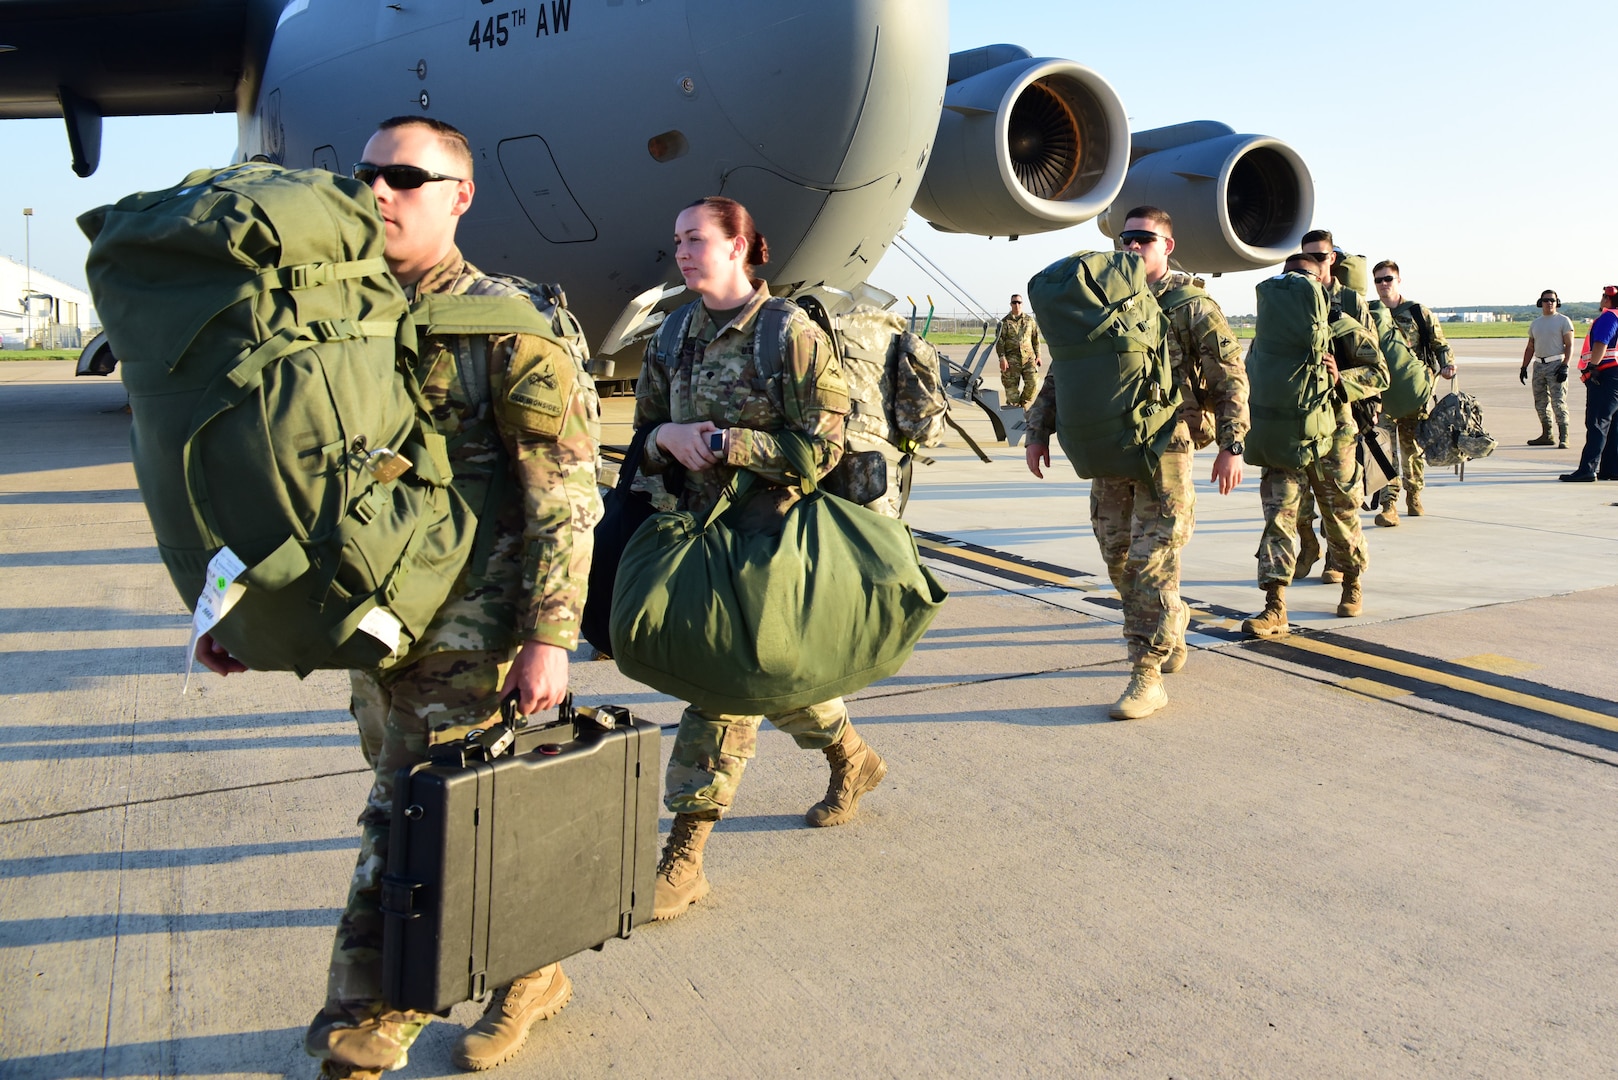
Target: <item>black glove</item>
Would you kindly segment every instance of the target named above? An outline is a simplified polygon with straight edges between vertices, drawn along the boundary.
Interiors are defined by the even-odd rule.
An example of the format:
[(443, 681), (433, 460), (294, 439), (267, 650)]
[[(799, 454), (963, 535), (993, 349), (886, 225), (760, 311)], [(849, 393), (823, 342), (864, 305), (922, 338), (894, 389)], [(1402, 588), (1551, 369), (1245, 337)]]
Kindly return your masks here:
[(1520, 383), (1526, 385), (1528, 380), (1528, 370), (1526, 366), (1520, 369), (1519, 375)]

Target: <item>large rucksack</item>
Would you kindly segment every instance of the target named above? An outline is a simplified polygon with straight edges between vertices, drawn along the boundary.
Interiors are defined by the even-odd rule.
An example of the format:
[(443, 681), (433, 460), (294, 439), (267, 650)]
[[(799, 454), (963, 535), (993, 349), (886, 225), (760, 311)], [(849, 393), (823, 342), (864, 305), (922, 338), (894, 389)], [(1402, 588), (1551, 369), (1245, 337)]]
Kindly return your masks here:
[(1415, 355), (1384, 304), (1379, 301), (1371, 301), (1370, 310), (1378, 331), (1381, 348), (1389, 369), (1390, 386), (1382, 395), (1384, 415), (1397, 419), (1423, 416), (1431, 403), (1435, 373)]
[(1257, 283), (1257, 330), (1246, 360), (1250, 391), (1251, 428), (1245, 441), (1245, 461), (1258, 466), (1294, 470), (1308, 467), (1330, 448), (1337, 426), (1332, 382), (1323, 362), (1331, 348), (1330, 311), (1324, 290), (1310, 278), (1294, 273), (1284, 273)]
[(1064, 451), (1080, 477), (1124, 477), (1150, 483), (1173, 432), (1180, 402), (1165, 343), (1166, 321), (1147, 285), (1141, 257), (1129, 252), (1078, 252), (1047, 267), (1029, 280), (1027, 293), (1049, 348), (1057, 391), (1056, 430)]
[(252, 669), (297, 671), (383, 666), (405, 655), (442, 605), (471, 551), (477, 521), (453, 488), (445, 440), (433, 430), (409, 363), (418, 334), (475, 324), (485, 332), (545, 332), (544, 320), (522, 299), (434, 298), (414, 318), (383, 257), (383, 226), (369, 187), (331, 173), (255, 163), (191, 174), (175, 188), (132, 196), (79, 218), (92, 243), (87, 265), (90, 287), (130, 397), (133, 464), (161, 556), (184, 603), (199, 608), (194, 623)]

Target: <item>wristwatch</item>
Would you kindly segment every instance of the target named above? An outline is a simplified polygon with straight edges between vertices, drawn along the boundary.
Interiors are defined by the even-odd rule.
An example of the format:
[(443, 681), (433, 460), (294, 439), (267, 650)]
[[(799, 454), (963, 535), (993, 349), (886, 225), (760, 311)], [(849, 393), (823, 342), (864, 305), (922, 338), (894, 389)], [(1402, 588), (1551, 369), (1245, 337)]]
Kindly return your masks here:
[(1236, 456), (1240, 456), (1244, 455), (1245, 449), (1244, 443), (1240, 440), (1235, 440), (1225, 449), (1230, 453)]

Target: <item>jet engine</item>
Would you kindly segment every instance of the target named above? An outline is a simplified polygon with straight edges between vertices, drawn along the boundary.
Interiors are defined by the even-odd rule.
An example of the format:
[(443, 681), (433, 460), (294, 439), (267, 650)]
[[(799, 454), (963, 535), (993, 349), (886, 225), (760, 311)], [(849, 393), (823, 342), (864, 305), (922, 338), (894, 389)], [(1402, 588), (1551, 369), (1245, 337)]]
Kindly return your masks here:
[(991, 236), (1015, 236), (1064, 228), (1096, 217), (1114, 200), (1124, 180), (1130, 145), (1127, 115), (1113, 87), (1095, 71), (1066, 59), (1034, 58), (1017, 46), (996, 45), (952, 55), (942, 111), (929, 162), (912, 208), (940, 230)]
[(1131, 167), (1117, 198), (1097, 223), (1105, 235), (1115, 238), (1124, 226), (1124, 216), (1133, 206), (1153, 205), (1168, 211), (1174, 220), (1174, 264), (1194, 271), (1216, 273), (1254, 269), (1278, 263), (1298, 248), (1302, 236), (1310, 227), (1314, 205), (1313, 183), (1303, 159), (1287, 144), (1268, 136), (1236, 133), (1222, 122), (1200, 121), (1134, 133)]

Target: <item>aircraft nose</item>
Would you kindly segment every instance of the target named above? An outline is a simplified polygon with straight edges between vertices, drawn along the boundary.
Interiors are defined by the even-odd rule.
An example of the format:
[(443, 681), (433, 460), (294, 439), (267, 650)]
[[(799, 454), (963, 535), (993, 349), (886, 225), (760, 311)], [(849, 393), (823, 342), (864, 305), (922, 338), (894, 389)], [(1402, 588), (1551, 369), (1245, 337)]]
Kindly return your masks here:
[(898, 157), (912, 148), (911, 128), (925, 129), (924, 139), (935, 129), (947, 65), (947, 0), (710, 0), (689, 4), (687, 20), (705, 83), (725, 117), (756, 153), (794, 179), (816, 185), (841, 186), (864, 183), (898, 167)]

